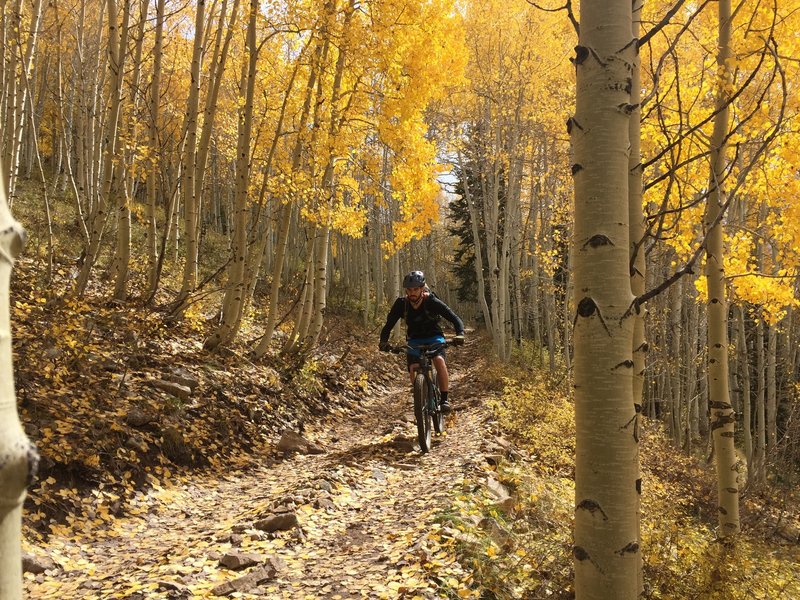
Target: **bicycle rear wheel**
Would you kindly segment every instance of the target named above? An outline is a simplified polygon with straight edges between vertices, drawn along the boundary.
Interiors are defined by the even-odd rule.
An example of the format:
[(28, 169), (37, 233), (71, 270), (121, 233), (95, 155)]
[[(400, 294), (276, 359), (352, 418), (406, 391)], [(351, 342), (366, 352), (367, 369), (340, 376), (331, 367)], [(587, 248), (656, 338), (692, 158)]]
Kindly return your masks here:
[(428, 394), (428, 389), (423, 374), (417, 374), (414, 380), (413, 392), (414, 398), (414, 410), (418, 433), (418, 439), (421, 451), (425, 453), (429, 451), (431, 447), (431, 417), (427, 410)]

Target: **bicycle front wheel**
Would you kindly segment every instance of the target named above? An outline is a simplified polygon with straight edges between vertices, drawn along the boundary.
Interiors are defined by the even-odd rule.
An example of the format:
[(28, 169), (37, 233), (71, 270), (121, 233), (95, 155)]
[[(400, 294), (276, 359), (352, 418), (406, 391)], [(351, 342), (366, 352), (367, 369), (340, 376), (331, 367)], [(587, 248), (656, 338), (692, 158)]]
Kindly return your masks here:
[(440, 410), (440, 393), (435, 384), (431, 383), (429, 390), (429, 400), (428, 398), (429, 413), (432, 417), (433, 427), (436, 434), (441, 435), (444, 430), (444, 416)]
[(425, 453), (429, 451), (431, 447), (431, 417), (427, 409), (428, 395), (428, 387), (422, 374), (417, 374), (414, 380), (413, 390), (414, 400), (414, 410), (418, 433), (418, 439), (421, 451)]

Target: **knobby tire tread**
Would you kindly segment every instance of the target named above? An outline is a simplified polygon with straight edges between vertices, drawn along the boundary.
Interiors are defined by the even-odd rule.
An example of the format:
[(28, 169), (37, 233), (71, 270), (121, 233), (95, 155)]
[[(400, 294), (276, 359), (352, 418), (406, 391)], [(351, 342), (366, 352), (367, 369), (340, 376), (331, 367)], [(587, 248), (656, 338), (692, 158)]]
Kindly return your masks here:
[(414, 379), (413, 393), (414, 397), (414, 411), (418, 434), (418, 439), (421, 451), (425, 453), (429, 451), (431, 446), (431, 422), (430, 417), (425, 410), (428, 391), (424, 376), (425, 375), (419, 374)]

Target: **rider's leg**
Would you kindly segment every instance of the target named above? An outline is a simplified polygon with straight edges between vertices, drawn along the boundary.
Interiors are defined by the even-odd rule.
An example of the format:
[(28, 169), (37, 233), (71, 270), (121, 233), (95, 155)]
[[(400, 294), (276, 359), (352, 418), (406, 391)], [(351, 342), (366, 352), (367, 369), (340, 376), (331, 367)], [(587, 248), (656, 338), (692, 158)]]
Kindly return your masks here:
[(441, 396), (441, 402), (440, 406), (443, 413), (449, 413), (451, 409), (448, 398), (449, 392), (449, 374), (447, 369), (446, 362), (443, 356), (435, 356), (433, 359), (433, 363), (436, 369), (437, 375), (437, 381)]

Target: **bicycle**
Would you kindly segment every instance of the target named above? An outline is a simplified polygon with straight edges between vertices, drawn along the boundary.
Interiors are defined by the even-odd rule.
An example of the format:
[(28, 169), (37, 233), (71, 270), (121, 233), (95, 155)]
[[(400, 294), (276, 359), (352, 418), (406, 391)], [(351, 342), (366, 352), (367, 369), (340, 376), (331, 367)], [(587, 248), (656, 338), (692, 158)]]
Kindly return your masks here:
[(419, 366), (416, 370), (413, 386), (414, 410), (419, 442), (421, 451), (425, 453), (431, 449), (432, 435), (432, 428), (438, 436), (444, 432), (444, 416), (440, 409), (441, 395), (438, 387), (436, 370), (433, 364), (432, 358), (439, 350), (448, 346), (450, 342), (446, 342), (419, 346), (413, 348), (409, 346), (396, 346), (390, 347), (390, 351), (396, 353), (404, 353), (411, 348), (419, 352)]

